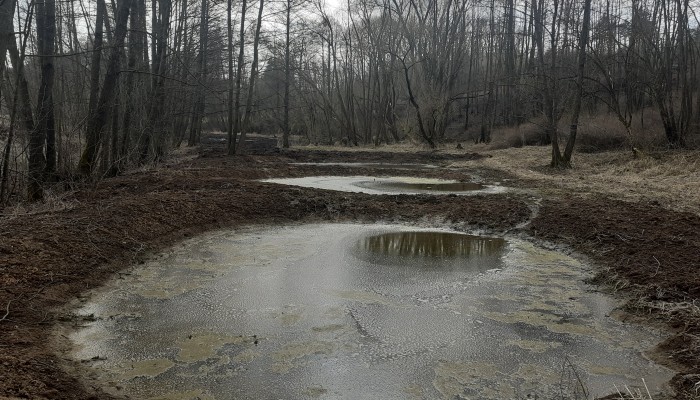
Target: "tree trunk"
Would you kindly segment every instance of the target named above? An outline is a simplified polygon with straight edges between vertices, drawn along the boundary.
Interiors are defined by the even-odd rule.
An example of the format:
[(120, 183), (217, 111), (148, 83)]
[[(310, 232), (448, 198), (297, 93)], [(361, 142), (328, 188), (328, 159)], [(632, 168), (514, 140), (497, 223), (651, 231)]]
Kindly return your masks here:
[[(556, 120), (554, 106), (554, 97), (555, 95), (553, 85), (549, 83), (556, 78), (553, 76), (547, 76), (546, 71), (545, 53), (543, 36), (544, 26), (543, 15), (544, 13), (543, 4), (537, 5), (537, 0), (533, 0), (532, 3), (535, 42), (537, 50), (537, 54), (539, 71), (538, 72), (540, 84), (539, 90), (541, 91), (543, 109), (546, 119), (545, 133), (541, 144), (550, 144), (557, 139), (557, 133)], [(559, 154), (558, 144), (552, 145), (552, 156), (553, 160)], [(553, 53), (552, 56), (552, 66), (550, 66), (550, 72), (555, 70), (554, 64), (555, 60), (554, 55), (557, 49), (551, 49)]]
[[(14, 31), (14, 25), (13, 16), (16, 2), (11, 0), (6, 0), (0, 6), (0, 18), (7, 18), (4, 20), (0, 20), (0, 53), (3, 58), (8, 50), (16, 80), (14, 101), (7, 91), (3, 94), (7, 101), (8, 105), (14, 107), (14, 102), (18, 101), (19, 112), (21, 112), (24, 129), (28, 132), (32, 132), (35, 126), (31, 103), (31, 99), (23, 65), (23, 57), (17, 47)], [(4, 69), (5, 63), (0, 64), (0, 72)]]
[(0, 63), (0, 81), (4, 76), (6, 54), (10, 45), (10, 42), (15, 41), (15, 37), (13, 27), (13, 21), (15, 6), (15, 0), (4, 0), (0, 2), (0, 60), (3, 60)]
[(574, 107), (572, 113), (572, 117), (569, 136), (561, 163), (558, 167), (571, 167), (571, 160), (577, 134), (578, 123), (583, 94), (583, 87), (585, 71), (586, 53), (586, 49), (588, 45), (590, 29), (591, 0), (585, 0), (582, 27), (580, 35), (578, 62), (577, 91)]
[[(119, 128), (120, 116), (120, 104), (119, 100), (122, 96), (118, 94), (113, 105), (112, 114), (112, 124), (109, 151), (108, 168), (104, 171), (110, 176), (116, 176), (119, 171), (118, 165), (119, 163), (119, 136), (120, 126)], [(117, 89), (121, 92), (122, 86)], [(105, 154), (105, 159), (107, 159), (107, 154)]]
[(420, 108), (414, 96), (409, 75), (409, 70), (403, 59), (402, 61), (405, 81), (407, 86), (407, 90), (409, 95), (409, 100), (415, 110), (420, 134), (423, 139), (424, 139), (431, 149), (437, 148), (432, 138), (427, 133), (423, 121)]
[(45, 16), (46, 33), (44, 47), (45, 45), (46, 56), (42, 63), (42, 76), (46, 73), (46, 91), (42, 96), (40, 93), (40, 112), (41, 124), (46, 123), (41, 128), (45, 131), (46, 147), (45, 155), (46, 159), (46, 163), (44, 167), (44, 179), (53, 180), (56, 170), (56, 166), (55, 125), (55, 107), (53, 95), (54, 87), (55, 68), (53, 58), (55, 54), (56, 20), (56, 5), (55, 0), (45, 0)]
[(238, 144), (236, 150), (236, 154), (242, 154), (244, 151), (246, 134), (249, 124), (250, 117), (252, 110), (254, 95), (255, 84), (258, 72), (258, 51), (263, 10), (264, 4), (264, 0), (260, 0), (259, 5), (258, 15), (255, 33), (253, 51), (253, 58), (249, 82), (248, 93), (246, 104), (244, 117), (241, 128), (241, 132)]
[(156, 52), (152, 57), (153, 61), (152, 65), (156, 72), (152, 81), (152, 91), (147, 114), (146, 125), (146, 130), (141, 149), (141, 157), (140, 162), (144, 163), (151, 159), (159, 159), (163, 154), (163, 143), (161, 123), (163, 116), (165, 98), (164, 89), (166, 70), (166, 52), (170, 22), (170, 15), (172, 7), (171, 0), (159, 0), (159, 15), (157, 28), (156, 41)]
[[(10, 124), (6, 146), (3, 153), (2, 162), (2, 174), (0, 180), (0, 204), (4, 204), (6, 200), (6, 194), (8, 190), (9, 172), (9, 166), (10, 158), (15, 132), (15, 121), (17, 113), (20, 91), (25, 99), (25, 104), (31, 118), (31, 108), (29, 105), (29, 98), (28, 91), (23, 69), (27, 39), (29, 35), (27, 34), (31, 27), (34, 8), (30, 7), (26, 18), (25, 36), (22, 45), (22, 50), (17, 55), (16, 61), (12, 61), (15, 68), (15, 91), (11, 105)], [(14, 36), (14, 32), (12, 15), (14, 12), (14, 2), (6, 1), (12, 7), (8, 14), (2, 15), (8, 18), (0, 22), (9, 24), (4, 26), (9, 28), (9, 34), (3, 38), (10, 41), (7, 44), (16, 49), (16, 42)], [(33, 131), (33, 119), (30, 118), (31, 129), (27, 129), (28, 133)], [(5, 57), (5, 51), (1, 55)], [(20, 82), (25, 83), (22, 86)]]
[(290, 78), (291, 74), (290, 67), (290, 39), (291, 17), (292, 0), (286, 0), (286, 15), (285, 38), (285, 70), (284, 93), (284, 106), (283, 129), (283, 148), (289, 148), (289, 142), (290, 128), (289, 119), (290, 97)]
[(193, 117), (190, 129), (190, 134), (188, 142), (188, 146), (193, 146), (198, 143), (198, 140), (201, 135), (202, 122), (205, 106), (204, 84), (206, 76), (206, 57), (208, 29), (208, 9), (207, 0), (201, 0), (200, 23), (199, 52), (197, 62), (197, 70), (198, 84), (195, 103), (193, 110)]
[(482, 124), (480, 132), (480, 136), (478, 142), (483, 143), (490, 143), (491, 139), (491, 132), (494, 118), (495, 110), (495, 104), (496, 102), (494, 98), (495, 82), (491, 81), (488, 85), (488, 91), (486, 104), (484, 113), (482, 117)]
[(228, 143), (231, 143), (233, 139), (234, 117), (234, 95), (233, 66), (233, 27), (232, 16), (233, 0), (227, 0), (227, 39), (228, 71), (228, 80), (227, 84), (228, 90), (227, 113), (227, 139)]
[[(125, 87), (126, 92), (124, 98), (125, 103), (123, 121), (121, 127), (121, 140), (119, 144), (118, 155), (118, 159), (116, 165), (117, 173), (121, 171), (127, 160), (128, 148), (130, 144), (132, 114), (136, 111), (134, 105), (135, 100), (134, 95), (137, 64), (137, 59), (143, 56), (141, 35), (138, 33), (141, 22), (141, 5), (135, 5), (130, 15), (129, 24), (130, 28), (129, 33), (129, 46), (127, 54), (127, 75)], [(145, 0), (138, 0), (142, 2)]]
[(99, 82), (101, 66), (101, 60), (103, 41), (103, 32), (104, 18), (106, 11), (106, 4), (102, 1), (97, 1), (96, 19), (95, 21), (93, 47), (90, 71), (90, 92), (88, 108), (88, 115), (93, 115), (96, 110), (100, 87), (100, 82)]
[(247, 0), (242, 0), (241, 9), (241, 18), (239, 38), (239, 50), (237, 64), (237, 68), (235, 90), (235, 99), (233, 109), (233, 131), (228, 144), (228, 155), (232, 155), (236, 154), (236, 149), (237, 137), (240, 126), (240, 114), (239, 116), (242, 77), (243, 69), (245, 41), (245, 19), (247, 8)]
[(24, 71), (23, 59), (24, 55), (18, 50), (16, 42), (13, 39), (10, 43), (9, 52), (13, 68), (17, 76), (17, 89), (19, 93), (17, 100), (19, 102), (18, 107), (20, 107), (19, 111), (21, 114), (24, 127), (27, 132), (31, 132), (34, 130), (35, 126), (34, 116), (32, 111), (31, 98), (29, 91), (29, 86)]
[(37, 2), (37, 16), (36, 20), (37, 40), (37, 45), (41, 63), (41, 79), (38, 97), (38, 123), (30, 134), (29, 147), (28, 178), (27, 194), (30, 201), (43, 200), (43, 190), (44, 172), (47, 164), (44, 149), (49, 130), (54, 130), (53, 107), (53, 98), (54, 68), (53, 61), (55, 37), (55, 4), (53, 0), (42, 0)]
[(95, 110), (93, 114), (88, 116), (88, 123), (86, 135), (87, 141), (79, 163), (79, 172), (84, 175), (88, 175), (92, 173), (96, 159), (103, 130), (107, 122), (110, 108), (113, 103), (119, 72), (119, 61), (123, 46), (124, 46), (127, 24), (132, 0), (122, 0), (117, 13), (116, 24), (113, 44), (101, 93)]

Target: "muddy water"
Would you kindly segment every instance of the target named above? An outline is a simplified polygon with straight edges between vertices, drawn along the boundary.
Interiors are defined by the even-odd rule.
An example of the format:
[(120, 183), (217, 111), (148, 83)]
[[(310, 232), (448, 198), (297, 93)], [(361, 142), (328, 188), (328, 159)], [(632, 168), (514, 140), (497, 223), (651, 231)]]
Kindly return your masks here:
[(662, 388), (672, 373), (648, 361), (642, 353), (661, 339), (653, 330), (623, 324), (607, 316), (615, 304), (580, 282), (587, 276), (585, 267), (572, 258), (513, 239), (488, 238), (396, 226), (334, 224), (252, 229), (208, 234), (188, 241), (107, 285), (77, 312), (98, 318), (70, 335), (75, 347), (71, 357), (86, 361), (99, 384), (114, 392), (138, 398), (236, 398), (245, 399), (350, 398), (354, 399), (461, 398), (497, 399), (533, 396), (551, 398), (577, 390), (579, 378), (593, 395), (606, 393), (624, 385), (637, 386), (643, 377), (652, 391)]
[(455, 194), (462, 195), (505, 192), (506, 188), (498, 185), (484, 185), (478, 183), (426, 178), (398, 177), (382, 177), (360, 176), (343, 177), (337, 176), (322, 176), (320, 177), (286, 178), (263, 180), (266, 182), (331, 190), (375, 194)]
[(477, 183), (467, 182), (414, 182), (392, 181), (367, 181), (363, 182), (358, 182), (357, 186), (370, 189), (388, 191), (400, 191), (438, 192), (449, 192), (453, 193), (470, 191), (483, 190), (485, 186)]
[(321, 167), (328, 166), (338, 167), (363, 168), (390, 169), (410, 170), (417, 169), (433, 169), (438, 168), (437, 166), (428, 164), (408, 163), (376, 163), (368, 162), (370, 163), (348, 162), (301, 162), (299, 163), (290, 163), (290, 165), (294, 165), (317, 166)]

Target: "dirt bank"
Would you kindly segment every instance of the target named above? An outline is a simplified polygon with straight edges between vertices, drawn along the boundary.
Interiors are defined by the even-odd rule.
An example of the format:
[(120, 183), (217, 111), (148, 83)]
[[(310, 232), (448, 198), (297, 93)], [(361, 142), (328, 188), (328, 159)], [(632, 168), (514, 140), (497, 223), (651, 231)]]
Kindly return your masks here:
[[(469, 181), (473, 174), (515, 183), (518, 175), (500, 171), (493, 165), (475, 165), (482, 156), (474, 154), (355, 153), (353, 157), (337, 152), (295, 152), (287, 154), (230, 158), (211, 148), (198, 156), (182, 156), (178, 162), (104, 181), (96, 186), (84, 186), (41, 207), (5, 209), (0, 228), (0, 397), (68, 399), (107, 397), (97, 389), (83, 387), (76, 378), (60, 367), (66, 362), (58, 358), (49, 344), (51, 325), (69, 317), (61, 308), (87, 290), (98, 286), (120, 269), (187, 236), (213, 228), (302, 221), (354, 221), (441, 222), (461, 227), (481, 228), (495, 232), (506, 231), (527, 220), (530, 214), (525, 193), (468, 197), (394, 196), (375, 196), (286, 187), (256, 182), (258, 178), (326, 174), (348, 175), (377, 174), (373, 169), (288, 165), (300, 161), (382, 161), (462, 166), (461, 170), (379, 171), (383, 174), (437, 176)], [(601, 195), (571, 196), (541, 190), (545, 197), (539, 215), (523, 233), (554, 242), (567, 243), (601, 265), (600, 281), (618, 283), (624, 292), (644, 295), (634, 305), (653, 310), (663, 321), (669, 321), (678, 334), (664, 346), (664, 352), (683, 373), (676, 381), (690, 399), (695, 379), (687, 374), (700, 373), (698, 343), (700, 332), (696, 308), (680, 306), (699, 297), (700, 217), (651, 204), (613, 200)]]

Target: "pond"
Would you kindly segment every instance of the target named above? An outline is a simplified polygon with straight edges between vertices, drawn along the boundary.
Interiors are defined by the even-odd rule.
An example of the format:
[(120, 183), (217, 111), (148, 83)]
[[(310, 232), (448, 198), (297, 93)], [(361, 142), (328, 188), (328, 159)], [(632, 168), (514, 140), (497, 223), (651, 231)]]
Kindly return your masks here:
[(651, 329), (622, 323), (608, 316), (616, 302), (581, 282), (588, 276), (587, 267), (573, 258), (514, 238), (480, 237), (447, 230), (388, 225), (320, 224), (280, 227), (250, 227), (242, 230), (216, 232), (193, 238), (157, 256), (96, 292), (77, 312), (92, 321), (71, 333), (74, 360), (84, 360), (98, 384), (113, 393), (139, 398), (187, 399), (192, 398), (370, 398), (374, 399), (465, 398), (493, 399), (534, 397), (549, 398), (586, 389), (592, 396), (612, 392), (616, 387), (647, 385), (651, 391), (661, 390), (674, 373), (649, 361), (643, 353), (663, 338)]
[(506, 188), (497, 184), (489, 185), (473, 182), (463, 182), (450, 180), (410, 177), (399, 177), (349, 176), (317, 176), (315, 177), (267, 179), (262, 181), (265, 182), (329, 190), (373, 194), (448, 194), (467, 195), (505, 192)]
[(290, 165), (310, 166), (327, 167), (339, 167), (362, 168), (389, 169), (405, 169), (409, 170), (416, 169), (435, 169), (439, 168), (438, 166), (429, 164), (409, 163), (392, 163), (370, 162), (299, 162), (295, 163), (290, 163)]

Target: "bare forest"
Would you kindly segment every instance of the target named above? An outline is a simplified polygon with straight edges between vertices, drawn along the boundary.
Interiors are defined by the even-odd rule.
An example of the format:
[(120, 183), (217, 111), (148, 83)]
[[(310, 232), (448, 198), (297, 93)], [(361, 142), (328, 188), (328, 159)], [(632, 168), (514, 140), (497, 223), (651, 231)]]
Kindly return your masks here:
[(700, 22), (700, 3), (681, 0), (148, 0), (0, 0), (0, 398), (69, 399), (174, 398), (494, 398), (687, 400), (700, 397)]
[(228, 154), (243, 153), (248, 132), (279, 137), (281, 148), (301, 144), (342, 145), (377, 145), (406, 141), (434, 148), (446, 142), (503, 142), (507, 145), (551, 145), (551, 166), (569, 167), (581, 121), (605, 120), (605, 129), (589, 131), (593, 144), (624, 149), (681, 148), (694, 145), (700, 125), (700, 78), (697, 16), (689, 0), (500, 0), (355, 0), (339, 3), (300, 0), (218, 1), (170, 0), (54, 1), (0, 0), (0, 151), (0, 201), (5, 204), (22, 199), (41, 200), (45, 189), (80, 180), (94, 180), (157, 161), (174, 147), (198, 145), (204, 131), (226, 132)]

